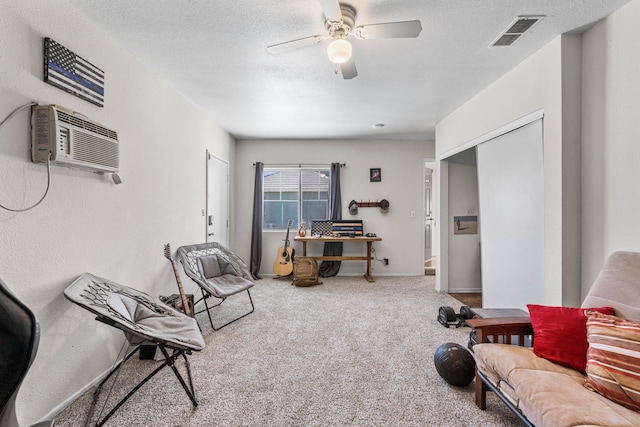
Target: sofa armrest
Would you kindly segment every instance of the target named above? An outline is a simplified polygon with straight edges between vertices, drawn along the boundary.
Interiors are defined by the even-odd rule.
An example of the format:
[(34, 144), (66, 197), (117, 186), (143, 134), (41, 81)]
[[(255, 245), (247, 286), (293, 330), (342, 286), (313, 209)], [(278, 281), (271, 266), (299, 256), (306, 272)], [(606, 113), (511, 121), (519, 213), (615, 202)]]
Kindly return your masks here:
[[(477, 318), (466, 320), (466, 323), (474, 330), (476, 337), (476, 344), (485, 343), (507, 343), (525, 346), (525, 337), (529, 336), (533, 336), (533, 330), (530, 319), (527, 315), (522, 317)], [(488, 388), (478, 370), (476, 365), (475, 397), (477, 406), (482, 410), (486, 409), (486, 392)]]
[(521, 317), (478, 318), (465, 320), (467, 324), (472, 327), (476, 334), (476, 343), (496, 343), (500, 342), (507, 343), (514, 343), (523, 346), (525, 345), (525, 337), (533, 335), (533, 330), (529, 316), (523, 316)]

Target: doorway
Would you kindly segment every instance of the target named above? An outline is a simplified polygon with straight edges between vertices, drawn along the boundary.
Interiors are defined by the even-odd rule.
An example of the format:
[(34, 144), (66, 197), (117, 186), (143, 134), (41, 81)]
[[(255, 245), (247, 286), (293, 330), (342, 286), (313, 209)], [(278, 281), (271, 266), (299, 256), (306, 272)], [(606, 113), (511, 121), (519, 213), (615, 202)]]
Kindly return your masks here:
[(424, 188), (424, 258), (424, 267), (425, 275), (435, 275), (436, 270), (435, 253), (436, 255), (435, 242), (436, 244), (434, 230), (435, 222), (433, 202), (435, 200), (433, 192), (436, 187), (434, 184), (435, 170), (435, 163), (434, 159), (424, 159), (424, 172), (423, 176), (424, 180), (423, 184)]
[(229, 171), (229, 166), (228, 162), (217, 157), (212, 154), (207, 150), (206, 155), (206, 241), (211, 242), (215, 241), (226, 247), (229, 246)]

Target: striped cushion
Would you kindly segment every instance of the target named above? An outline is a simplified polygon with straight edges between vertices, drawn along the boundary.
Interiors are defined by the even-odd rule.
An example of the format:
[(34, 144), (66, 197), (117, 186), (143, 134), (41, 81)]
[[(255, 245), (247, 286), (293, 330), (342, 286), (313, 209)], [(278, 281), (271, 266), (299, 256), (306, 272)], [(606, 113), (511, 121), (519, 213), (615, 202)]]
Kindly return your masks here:
[(609, 315), (602, 314), (594, 311), (587, 311), (587, 326), (589, 345), (587, 357), (587, 377), (584, 386), (607, 398), (633, 410), (640, 411), (640, 324)]

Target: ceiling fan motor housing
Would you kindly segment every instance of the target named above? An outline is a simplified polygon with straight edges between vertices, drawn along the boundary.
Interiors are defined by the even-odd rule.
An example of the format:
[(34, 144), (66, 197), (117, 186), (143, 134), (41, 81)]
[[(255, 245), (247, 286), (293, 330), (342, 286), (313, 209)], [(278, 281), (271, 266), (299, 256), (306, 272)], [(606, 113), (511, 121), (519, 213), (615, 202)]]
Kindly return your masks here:
[(330, 21), (328, 18), (325, 22), (325, 27), (329, 33), (330, 36), (335, 39), (342, 39), (350, 35), (355, 26), (356, 11), (353, 7), (345, 4), (340, 4), (340, 7), (342, 15), (342, 19), (339, 21)]

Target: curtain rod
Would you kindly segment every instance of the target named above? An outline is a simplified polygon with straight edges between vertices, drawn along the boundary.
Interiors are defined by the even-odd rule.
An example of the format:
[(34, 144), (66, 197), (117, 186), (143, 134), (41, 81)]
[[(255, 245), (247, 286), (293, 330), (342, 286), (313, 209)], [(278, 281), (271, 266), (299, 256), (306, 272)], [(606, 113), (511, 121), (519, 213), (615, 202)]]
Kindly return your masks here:
[[(296, 167), (300, 168), (305, 167), (315, 167), (320, 166), (324, 167), (325, 166), (330, 165), (330, 162), (329, 164), (321, 163), (323, 164), (317, 163), (285, 163), (269, 164), (265, 163), (264, 166), (267, 167)], [(346, 167), (346, 163), (340, 163), (340, 167)], [(253, 166), (257, 165), (253, 162)]]

